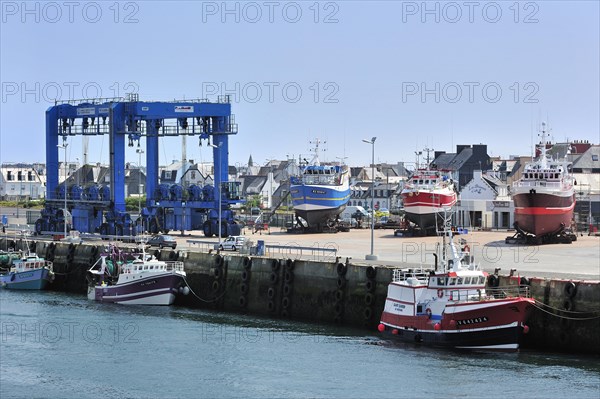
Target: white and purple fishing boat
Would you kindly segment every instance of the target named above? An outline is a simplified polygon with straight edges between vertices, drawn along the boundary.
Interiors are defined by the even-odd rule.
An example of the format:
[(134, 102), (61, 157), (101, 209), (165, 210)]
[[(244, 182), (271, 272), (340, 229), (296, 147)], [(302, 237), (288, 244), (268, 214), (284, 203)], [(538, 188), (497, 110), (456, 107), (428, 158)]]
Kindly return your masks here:
[(126, 263), (115, 262), (113, 272), (117, 274), (116, 278), (111, 274), (107, 262), (107, 255), (102, 255), (98, 261), (88, 271), (88, 299), (102, 302), (141, 305), (171, 305), (174, 301), (177, 294), (187, 295), (190, 291), (185, 280), (186, 275), (182, 261), (161, 261), (152, 256), (148, 255), (143, 251), (138, 258)]
[(0, 275), (0, 286), (8, 289), (27, 290), (42, 290), (46, 288), (48, 284), (54, 280), (53, 266), (52, 262), (46, 260), (30, 252), (30, 253), (12, 262), (12, 266), (7, 274)]

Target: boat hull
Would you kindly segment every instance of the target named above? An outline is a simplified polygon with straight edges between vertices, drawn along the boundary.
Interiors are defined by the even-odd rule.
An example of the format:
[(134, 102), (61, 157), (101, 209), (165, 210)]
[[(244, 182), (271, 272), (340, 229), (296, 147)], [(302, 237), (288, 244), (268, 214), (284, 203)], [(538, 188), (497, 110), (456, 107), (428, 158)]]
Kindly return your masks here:
[(510, 325), (487, 330), (475, 331), (464, 331), (452, 333), (424, 331), (417, 331), (406, 329), (387, 329), (385, 334), (393, 339), (401, 342), (414, 343), (420, 343), (436, 347), (454, 349), (460, 349), (490, 351), (502, 351), (513, 352), (518, 351), (520, 338), (523, 332), (523, 327), (514, 323)]
[(20, 272), (11, 272), (5, 275), (0, 276), (0, 285), (7, 289), (24, 290), (42, 290), (46, 288), (48, 284), (53, 281), (53, 274), (46, 268), (41, 268), (39, 269), (31, 270)]
[(519, 347), (519, 341), (524, 329), (524, 324), (533, 308), (533, 299), (521, 297), (480, 301), (457, 302), (446, 305), (441, 315), (413, 315), (403, 314), (412, 307), (406, 306), (398, 306), (399, 301), (388, 298), (381, 319), (381, 324), (385, 326), (385, 332), (404, 342), (417, 342), (442, 347), (462, 349), (501, 351), (516, 351)]
[(103, 285), (88, 286), (88, 299), (102, 302), (113, 303), (139, 305), (160, 305), (167, 306), (172, 304), (181, 287), (186, 285), (182, 276), (177, 274), (166, 274), (159, 276), (153, 276), (122, 284), (101, 286)]
[(306, 221), (309, 227), (316, 227), (326, 225), (328, 221), (333, 220), (345, 209), (350, 196), (350, 192), (349, 187), (345, 186), (340, 187), (301, 185), (291, 185), (290, 192), (292, 198), (295, 214)]
[(515, 204), (515, 224), (519, 229), (536, 236), (540, 236), (557, 233), (566, 228), (571, 226), (575, 204), (575, 196), (571, 193), (563, 196), (554, 194), (544, 193), (539, 193), (532, 190), (533, 192), (520, 193), (513, 195), (513, 200)]
[(456, 202), (457, 198), (455, 192), (448, 192), (444, 194), (440, 194), (429, 191), (421, 191), (419, 192), (411, 190), (402, 193), (403, 204), (406, 218), (411, 222), (417, 224), (421, 229), (428, 230), (434, 230), (439, 226), (443, 226), (443, 212), (451, 208)]

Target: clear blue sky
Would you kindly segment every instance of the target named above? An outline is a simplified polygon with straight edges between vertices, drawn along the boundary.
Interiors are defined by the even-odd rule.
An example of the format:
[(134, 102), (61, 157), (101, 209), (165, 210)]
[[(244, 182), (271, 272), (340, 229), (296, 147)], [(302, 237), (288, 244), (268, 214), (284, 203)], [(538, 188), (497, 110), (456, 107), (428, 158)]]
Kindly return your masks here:
[[(72, 10), (59, 1), (52, 6), (39, 2), (2, 2), (0, 54), (2, 88), (0, 134), (0, 162), (44, 162), (45, 111), (56, 97), (64, 99), (101, 95), (105, 97), (122, 95), (133, 87), (143, 100), (213, 97), (227, 89), (237, 94), (232, 105), (240, 131), (230, 142), (230, 164), (246, 163), (251, 153), (256, 163), (308, 153), (308, 140), (315, 137), (327, 140), (325, 159), (347, 156), (347, 164), (366, 165), (371, 161), (370, 147), (360, 141), (377, 135), (376, 160), (381, 162), (414, 161), (414, 151), (426, 147), (452, 152), (456, 144), (487, 143), (491, 155), (530, 154), (536, 124), (548, 118), (554, 140), (577, 139), (599, 142), (599, 36), (599, 2), (593, 1), (482, 2), (477, 2), (470, 8), (462, 3), (429, 2), (425, 11), (422, 2), (364, 1), (309, 2), (228, 2), (226, 11), (222, 2), (177, 2), (143, 1), (119, 3), (118, 12), (113, 2), (79, 2)], [(90, 162), (108, 161), (108, 137), (91, 139)], [(162, 141), (161, 164), (182, 156), (179, 138)], [(206, 147), (198, 148), (197, 139), (188, 139), (188, 159), (209, 161), (212, 155)], [(81, 139), (71, 138), (69, 159), (82, 158)], [(134, 149), (127, 149), (128, 160), (138, 162)]]

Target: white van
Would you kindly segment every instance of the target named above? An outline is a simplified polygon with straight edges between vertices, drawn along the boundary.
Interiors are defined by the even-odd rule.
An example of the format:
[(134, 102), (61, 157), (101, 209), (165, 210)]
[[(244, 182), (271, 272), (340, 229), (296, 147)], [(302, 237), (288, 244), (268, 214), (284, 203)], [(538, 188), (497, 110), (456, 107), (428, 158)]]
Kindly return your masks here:
[(361, 206), (347, 206), (344, 210), (339, 216), (341, 220), (347, 220), (351, 219), (354, 214), (358, 212), (359, 213), (364, 217), (362, 218), (368, 217), (368, 212)]

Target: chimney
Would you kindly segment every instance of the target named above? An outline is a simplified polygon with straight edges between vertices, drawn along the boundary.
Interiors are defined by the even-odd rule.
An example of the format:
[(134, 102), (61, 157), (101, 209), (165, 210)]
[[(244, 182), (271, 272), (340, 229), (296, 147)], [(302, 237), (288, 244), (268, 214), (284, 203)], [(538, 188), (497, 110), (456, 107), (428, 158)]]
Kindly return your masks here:
[(457, 145), (456, 148), (456, 153), (457, 155), (461, 153), (464, 149), (471, 148), (471, 146), (469, 145)]

